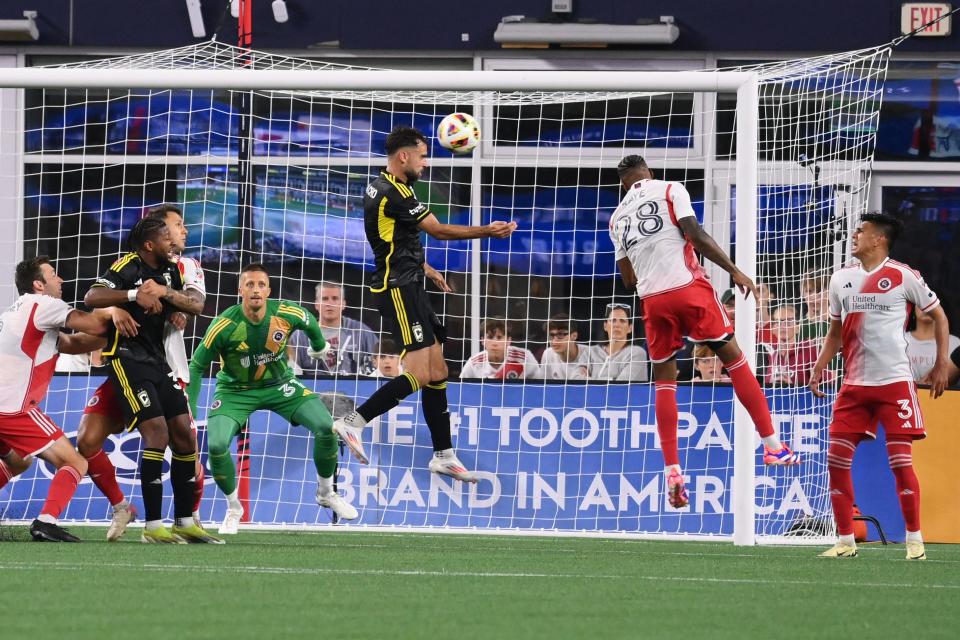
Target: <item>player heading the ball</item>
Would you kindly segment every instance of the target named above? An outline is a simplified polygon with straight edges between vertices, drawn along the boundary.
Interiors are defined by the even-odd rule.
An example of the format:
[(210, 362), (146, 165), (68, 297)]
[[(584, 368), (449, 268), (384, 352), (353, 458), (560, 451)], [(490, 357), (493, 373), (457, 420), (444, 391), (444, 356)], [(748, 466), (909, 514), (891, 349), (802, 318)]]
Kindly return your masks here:
[(798, 456), (780, 442), (774, 430), (766, 398), (737, 343), (728, 317), (696, 256), (695, 250), (725, 269), (743, 294), (758, 293), (755, 283), (740, 270), (698, 223), (688, 192), (681, 183), (656, 180), (642, 157), (630, 154), (620, 161), (616, 170), (626, 194), (610, 220), (610, 235), (624, 284), (637, 292), (641, 301), (655, 383), (655, 408), (657, 428), (664, 457), (668, 500), (676, 508), (687, 506), (688, 500), (679, 459), (677, 440), (678, 411), (676, 398), (677, 354), (683, 347), (685, 337), (696, 343), (706, 344), (718, 355), (729, 374), (737, 397), (748, 411), (765, 446), (764, 463), (783, 465), (799, 463)]
[(509, 237), (517, 226), (515, 222), (495, 221), (483, 226), (467, 226), (441, 223), (425, 204), (419, 202), (411, 188), (428, 166), (427, 139), (419, 130), (398, 125), (386, 139), (387, 167), (366, 189), (364, 196), (365, 232), (374, 254), (376, 268), (370, 281), (370, 290), (392, 336), (403, 351), (403, 373), (382, 386), (362, 406), (334, 423), (333, 429), (361, 462), (367, 463), (367, 455), (362, 444), (362, 428), (370, 421), (397, 406), (402, 399), (420, 390), (424, 416), (431, 433), (434, 455), (428, 466), (431, 471), (474, 483), (476, 476), (466, 469), (453, 452), (450, 430), (450, 417), (446, 392), (448, 369), (441, 349), (447, 332), (431, 306), (424, 287), (425, 275), (444, 293), (451, 290), (442, 275), (426, 263), (420, 237), (421, 230), (438, 240), (455, 240)]

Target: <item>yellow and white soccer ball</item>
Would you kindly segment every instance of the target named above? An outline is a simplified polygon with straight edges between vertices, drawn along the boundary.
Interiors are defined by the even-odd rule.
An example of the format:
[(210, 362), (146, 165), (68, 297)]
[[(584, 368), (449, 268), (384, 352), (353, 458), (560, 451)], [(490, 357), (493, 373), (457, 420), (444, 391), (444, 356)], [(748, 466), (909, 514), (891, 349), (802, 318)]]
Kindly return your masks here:
[(445, 116), (439, 125), (437, 132), (437, 139), (442, 146), (456, 154), (466, 154), (473, 150), (480, 141), (480, 128), (475, 118), (468, 113), (458, 112)]

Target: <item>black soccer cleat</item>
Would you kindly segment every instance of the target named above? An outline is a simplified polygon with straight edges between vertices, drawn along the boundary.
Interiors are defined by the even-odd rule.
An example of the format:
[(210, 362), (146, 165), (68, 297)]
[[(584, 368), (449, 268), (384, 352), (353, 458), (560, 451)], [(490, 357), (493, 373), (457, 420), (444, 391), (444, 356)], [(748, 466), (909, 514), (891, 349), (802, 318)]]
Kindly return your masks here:
[(81, 540), (56, 524), (52, 524), (35, 519), (30, 526), (30, 531), (33, 541), (42, 542), (66, 542), (77, 543)]

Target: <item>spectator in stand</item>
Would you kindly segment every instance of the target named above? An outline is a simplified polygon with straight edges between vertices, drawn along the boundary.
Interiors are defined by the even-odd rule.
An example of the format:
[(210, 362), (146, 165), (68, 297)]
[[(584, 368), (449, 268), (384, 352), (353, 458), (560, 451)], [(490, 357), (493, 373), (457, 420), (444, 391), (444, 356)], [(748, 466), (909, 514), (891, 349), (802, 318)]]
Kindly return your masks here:
[[(915, 327), (912, 331), (908, 331), (905, 336), (907, 343), (907, 355), (909, 359), (914, 381), (924, 383), (928, 382), (927, 377), (936, 362), (937, 350), (934, 331), (935, 325), (933, 318), (927, 313), (915, 307), (914, 311)], [(953, 353), (960, 345), (960, 338), (954, 335), (948, 335), (948, 353)]]
[(369, 373), (373, 369), (372, 358), (377, 337), (372, 330), (363, 323), (343, 315), (346, 304), (343, 286), (326, 280), (317, 284), (315, 290), (315, 305), (321, 330), (330, 350), (323, 359), (313, 359), (307, 353), (309, 346), (309, 340), (304, 332), (294, 332), (290, 345), (293, 360), (304, 374), (325, 375)]
[(460, 374), (460, 378), (510, 379), (531, 378), (538, 377), (540, 373), (540, 366), (533, 354), (527, 349), (512, 346), (505, 321), (501, 319), (486, 319), (482, 325), (484, 350), (470, 358), (465, 364)]
[(694, 347), (693, 353), (694, 359), (694, 365), (696, 372), (693, 379), (694, 382), (730, 382), (730, 378), (726, 373), (718, 356), (706, 344), (699, 344)]
[(577, 323), (564, 313), (559, 313), (552, 316), (547, 325), (549, 345), (543, 354), (541, 360), (539, 377), (550, 380), (585, 380), (589, 378), (590, 361), (589, 346), (577, 343), (579, 335)]
[(825, 337), (829, 328), (829, 275), (817, 275), (813, 272), (807, 272), (803, 277), (801, 283), (801, 294), (806, 306), (806, 315), (800, 325), (798, 339), (819, 341)]
[(633, 328), (632, 307), (627, 303), (611, 303), (606, 306), (606, 318), (603, 325), (608, 338), (608, 342), (590, 347), (590, 379), (621, 381), (637, 381), (644, 382), (649, 380), (648, 368), (649, 364), (647, 352), (641, 347), (630, 344)]
[(372, 361), (373, 368), (368, 375), (372, 377), (394, 378), (403, 372), (399, 351), (394, 340), (388, 337), (384, 337), (374, 346), (374, 353)]
[(798, 341), (799, 326), (797, 307), (787, 304), (782, 304), (775, 307), (772, 316), (772, 324), (776, 342), (766, 377), (767, 384), (793, 385), (806, 385), (809, 381), (810, 373), (818, 355), (818, 348), (815, 342), (810, 340)]

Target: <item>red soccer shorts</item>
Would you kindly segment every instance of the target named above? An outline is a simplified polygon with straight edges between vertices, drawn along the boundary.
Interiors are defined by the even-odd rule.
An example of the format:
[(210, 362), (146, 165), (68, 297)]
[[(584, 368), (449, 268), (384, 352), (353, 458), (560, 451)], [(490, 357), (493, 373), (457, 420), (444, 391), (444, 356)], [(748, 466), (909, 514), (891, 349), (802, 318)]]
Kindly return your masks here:
[(878, 423), (883, 424), (886, 435), (906, 435), (918, 440), (926, 437), (920, 406), (917, 398), (915, 384), (911, 381), (901, 381), (879, 386), (842, 385), (834, 407), (833, 420), (830, 427), (830, 434), (864, 434), (872, 438), (876, 438)]
[(106, 379), (96, 390), (89, 400), (83, 412), (85, 414), (97, 414), (102, 415), (116, 422), (123, 422), (123, 411), (118, 403), (115, 390), (109, 379)]
[(64, 435), (61, 429), (47, 416), (38, 409), (34, 409), (24, 413), (0, 416), (0, 450), (11, 449), (17, 453), (21, 458), (38, 454), (45, 450)]
[(706, 342), (720, 340), (734, 332), (729, 319), (713, 288), (708, 281), (697, 278), (691, 284), (679, 289), (652, 295), (642, 299), (645, 327), (650, 359), (654, 362), (664, 362), (673, 357), (684, 345), (684, 338), (688, 337), (695, 342)]

